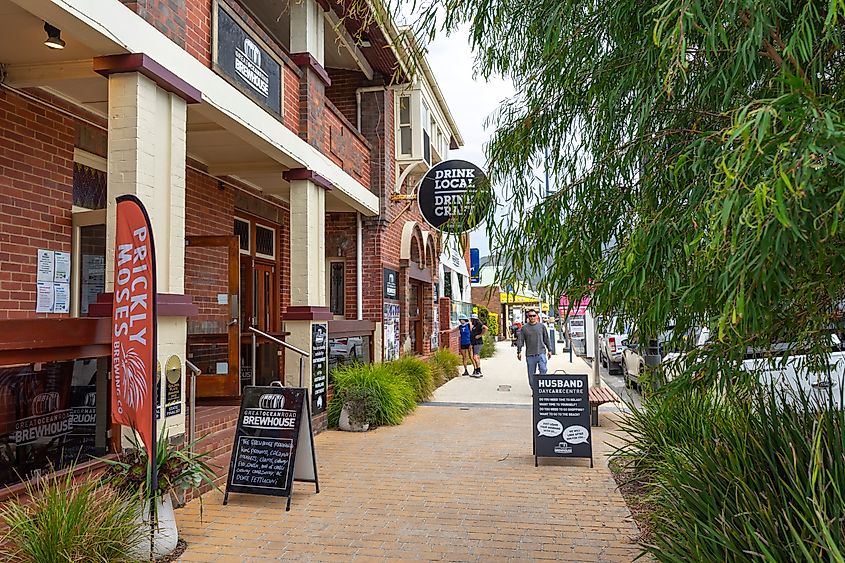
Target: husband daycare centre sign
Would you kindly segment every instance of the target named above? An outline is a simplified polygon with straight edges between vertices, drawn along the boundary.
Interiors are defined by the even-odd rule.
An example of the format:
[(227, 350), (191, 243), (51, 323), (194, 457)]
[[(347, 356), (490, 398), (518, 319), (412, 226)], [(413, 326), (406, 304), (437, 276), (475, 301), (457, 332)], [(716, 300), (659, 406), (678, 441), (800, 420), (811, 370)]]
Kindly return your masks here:
[(489, 198), (481, 190), (487, 190), (486, 177), (482, 170), (472, 163), (461, 160), (448, 160), (437, 164), (428, 171), (421, 183), (418, 194), (418, 202), (422, 216), (431, 226), (439, 230), (457, 233), (472, 229), (478, 222), (483, 214), (482, 206), (489, 203)]
[(286, 510), (290, 510), (293, 480), (313, 482), (319, 491), (310, 411), (306, 389), (271, 386), (247, 386), (244, 390), (232, 451), (227, 483), (223, 504), (227, 505), (229, 492), (235, 492), (288, 497)]
[(589, 458), (593, 468), (589, 402), (588, 376), (584, 374), (574, 374), (554, 373), (537, 376), (533, 399), (534, 443), (535, 467), (538, 462), (538, 457)]

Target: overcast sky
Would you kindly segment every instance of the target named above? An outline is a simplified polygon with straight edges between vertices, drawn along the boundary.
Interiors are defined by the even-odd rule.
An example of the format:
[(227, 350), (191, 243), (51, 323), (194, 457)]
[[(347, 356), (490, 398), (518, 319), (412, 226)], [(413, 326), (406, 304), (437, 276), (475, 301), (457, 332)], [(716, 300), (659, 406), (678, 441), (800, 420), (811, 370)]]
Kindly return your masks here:
[[(428, 60), (438, 83), (443, 93), (464, 140), (464, 148), (450, 152), (450, 158), (466, 160), (485, 169), (484, 147), (490, 137), (491, 131), (485, 129), (484, 124), (487, 118), (496, 110), (500, 103), (514, 93), (513, 85), (509, 81), (498, 79), (487, 82), (473, 78), (473, 56), (469, 46), (468, 33), (464, 29), (450, 36), (440, 36), (429, 47)], [(482, 256), (488, 254), (489, 247), (484, 229), (479, 229), (471, 234), (471, 246), (479, 249)]]

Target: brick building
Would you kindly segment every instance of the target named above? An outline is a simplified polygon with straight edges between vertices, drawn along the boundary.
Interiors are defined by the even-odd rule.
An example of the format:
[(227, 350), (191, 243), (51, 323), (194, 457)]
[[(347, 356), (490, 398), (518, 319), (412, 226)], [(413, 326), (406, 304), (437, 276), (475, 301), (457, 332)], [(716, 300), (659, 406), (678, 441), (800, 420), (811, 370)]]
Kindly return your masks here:
[[(318, 326), (329, 332), (329, 361), (377, 361), (404, 353), (428, 354), (438, 345), (452, 345), (447, 318), (453, 309), (440, 284), (443, 241), (422, 219), (414, 199), (415, 187), (427, 169), (463, 142), (427, 63), (409, 64), (415, 46), (404, 31), (389, 24), (363, 24), (346, 13), (340, 0), (311, 0), (283, 5), (257, 0), (0, 0), (0, 436), (18, 452), (0, 475), (0, 486), (68, 461), (68, 451), (102, 455), (121, 446), (120, 433), (110, 433), (108, 384), (115, 196), (136, 194), (149, 210), (157, 243), (160, 424), (167, 424), (172, 439), (189, 431), (189, 363), (198, 367), (196, 428), (224, 431), (209, 446), (225, 467), (234, 409), (243, 384), (277, 381), (313, 389), (316, 428), (325, 428), (325, 370), (281, 345), (313, 351)], [(72, 415), (86, 424), (65, 424), (52, 441), (64, 448), (39, 448), (16, 439), (16, 428), (45, 416), (70, 420)]]

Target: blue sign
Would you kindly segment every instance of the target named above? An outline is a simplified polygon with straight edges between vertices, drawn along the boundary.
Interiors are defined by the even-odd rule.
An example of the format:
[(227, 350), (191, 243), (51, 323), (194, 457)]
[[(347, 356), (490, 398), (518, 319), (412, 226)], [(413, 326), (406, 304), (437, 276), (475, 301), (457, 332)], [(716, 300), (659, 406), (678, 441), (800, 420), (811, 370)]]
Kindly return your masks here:
[(476, 248), (471, 248), (470, 251), (470, 273), (471, 283), (480, 283), (480, 261), (479, 250)]

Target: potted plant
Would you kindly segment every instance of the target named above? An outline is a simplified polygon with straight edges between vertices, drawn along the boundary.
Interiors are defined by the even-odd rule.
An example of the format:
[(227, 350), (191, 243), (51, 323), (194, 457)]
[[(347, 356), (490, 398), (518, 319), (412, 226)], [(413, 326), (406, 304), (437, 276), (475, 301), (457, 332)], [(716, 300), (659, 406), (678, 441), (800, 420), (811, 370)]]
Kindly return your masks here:
[(131, 551), (132, 555), (142, 559), (149, 558), (151, 552), (155, 558), (167, 556), (177, 547), (178, 535), (171, 494), (191, 490), (206, 483), (219, 490), (213, 480), (214, 472), (204, 460), (210, 452), (194, 453), (194, 447), (198, 440), (182, 448), (170, 445), (164, 427), (156, 443), (157, 485), (154, 489), (150, 486), (148, 470), (149, 462), (146, 448), (133, 437), (129, 439), (133, 447), (122, 452), (117, 459), (103, 460), (110, 466), (104, 475), (104, 480), (119, 490), (129, 493), (138, 503), (138, 524), (147, 532)]
[(342, 396), (343, 406), (339, 418), (338, 425), (341, 430), (362, 432), (368, 430), (370, 422), (374, 417), (377, 404), (375, 395), (371, 389), (366, 387), (354, 385), (342, 390)]

